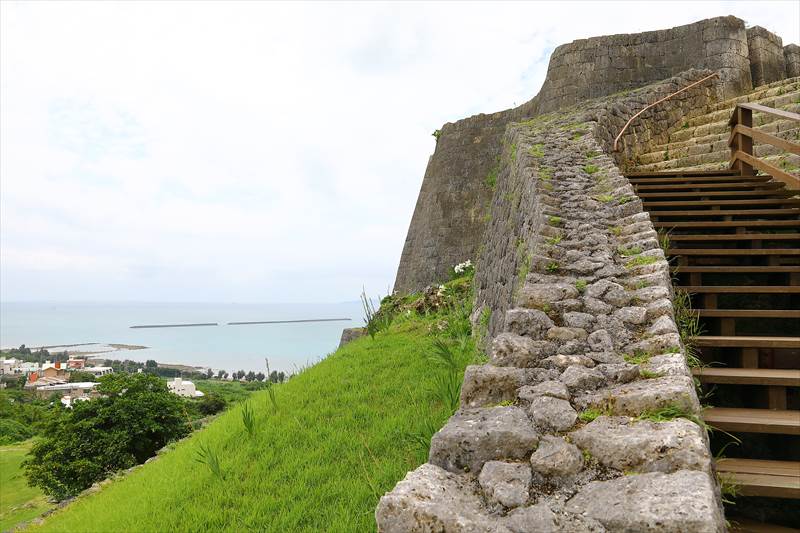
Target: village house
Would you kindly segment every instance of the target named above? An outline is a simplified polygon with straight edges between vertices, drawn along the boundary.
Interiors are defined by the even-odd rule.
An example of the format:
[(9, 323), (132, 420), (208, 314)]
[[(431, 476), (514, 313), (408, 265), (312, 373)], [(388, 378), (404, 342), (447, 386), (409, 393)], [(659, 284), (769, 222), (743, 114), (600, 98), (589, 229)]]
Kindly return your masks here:
[(173, 393), (183, 397), (200, 397), (204, 396), (204, 392), (196, 390), (195, 384), (191, 381), (183, 380), (179, 377), (177, 377), (167, 383), (169, 390)]
[(54, 393), (62, 395), (69, 395), (73, 401), (79, 398), (84, 398), (88, 399), (99, 395), (94, 389), (99, 384), (95, 382), (77, 382), (75, 383), (55, 383), (42, 385), (36, 387), (36, 395), (42, 398), (48, 398)]

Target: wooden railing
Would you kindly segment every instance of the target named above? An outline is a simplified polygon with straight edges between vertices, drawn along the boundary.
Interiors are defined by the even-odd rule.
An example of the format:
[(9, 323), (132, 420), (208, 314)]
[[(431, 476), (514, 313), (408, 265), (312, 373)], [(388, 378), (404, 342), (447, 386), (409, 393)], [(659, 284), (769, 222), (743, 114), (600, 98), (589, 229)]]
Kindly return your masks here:
[(800, 178), (754, 156), (753, 151), (753, 141), (766, 143), (793, 154), (800, 155), (800, 144), (792, 142), (753, 128), (753, 112), (763, 112), (784, 119), (794, 120), (800, 122), (800, 114), (772, 108), (754, 103), (739, 103), (735, 109), (729, 123), (732, 128), (728, 143), (731, 149), (731, 168), (737, 170), (744, 176), (754, 175), (756, 170), (760, 170), (785, 184), (792, 189), (800, 189)]
[(619, 151), (618, 144), (624, 133), (634, 120), (642, 114), (653, 107), (682, 93), (715, 77), (718, 77), (718, 73), (715, 72), (682, 88), (648, 105), (635, 114), (627, 121), (614, 140), (613, 147), (613, 152)]

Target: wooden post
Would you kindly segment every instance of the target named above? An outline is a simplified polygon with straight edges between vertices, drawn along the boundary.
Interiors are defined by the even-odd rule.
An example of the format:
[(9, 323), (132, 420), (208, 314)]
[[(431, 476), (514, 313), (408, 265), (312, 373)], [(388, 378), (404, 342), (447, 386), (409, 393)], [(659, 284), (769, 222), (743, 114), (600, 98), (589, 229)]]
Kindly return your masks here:
[[(733, 153), (737, 151), (741, 151), (746, 154), (753, 156), (753, 143), (751, 138), (741, 133), (737, 133), (732, 147)], [(736, 123), (751, 128), (753, 124), (752, 117), (752, 110), (740, 107), (736, 107)], [(742, 176), (753, 176), (755, 173), (753, 166), (740, 160), (736, 160), (734, 168), (739, 171)]]

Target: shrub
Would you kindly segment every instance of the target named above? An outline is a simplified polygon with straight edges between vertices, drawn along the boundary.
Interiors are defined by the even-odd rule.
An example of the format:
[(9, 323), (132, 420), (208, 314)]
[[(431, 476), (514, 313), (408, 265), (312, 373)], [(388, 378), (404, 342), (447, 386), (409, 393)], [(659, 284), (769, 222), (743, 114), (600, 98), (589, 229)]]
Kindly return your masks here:
[(0, 445), (5, 445), (23, 441), (33, 436), (34, 432), (27, 426), (15, 420), (5, 419), (0, 419)]
[(217, 395), (218, 394), (208, 393), (198, 401), (197, 407), (198, 411), (204, 415), (213, 415), (225, 409), (226, 405), (225, 399)]

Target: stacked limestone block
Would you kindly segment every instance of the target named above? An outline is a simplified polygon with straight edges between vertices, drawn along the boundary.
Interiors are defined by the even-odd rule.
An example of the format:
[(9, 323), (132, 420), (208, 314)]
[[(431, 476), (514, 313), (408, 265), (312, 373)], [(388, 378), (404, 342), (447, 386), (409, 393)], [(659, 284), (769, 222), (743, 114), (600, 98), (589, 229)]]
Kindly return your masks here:
[(752, 83), (754, 87), (767, 84), (786, 78), (785, 62), (782, 38), (760, 26), (755, 26), (747, 29), (747, 37)]
[[(530, 273), (521, 272), (514, 308), (506, 311), (504, 330), (491, 341), (489, 364), (468, 367), (462, 389), (461, 408), (432, 439), (428, 463), (416, 469), (381, 499), (375, 515), (380, 532), (432, 531), (465, 532), (618, 531), (717, 532), (725, 528), (705, 430), (685, 417), (656, 423), (646, 415), (668, 407), (691, 418), (701, 411), (673, 317), (668, 266), (648, 217), (630, 186), (609, 157), (602, 155), (587, 115), (541, 119), (509, 127), (494, 210), (502, 210), (502, 202), (512, 203), (531, 242), (520, 242)], [(508, 183), (526, 183), (527, 191), (499, 194)]]
[(788, 44), (783, 49), (786, 73), (786, 78), (796, 77), (800, 76), (800, 46), (793, 44)]

